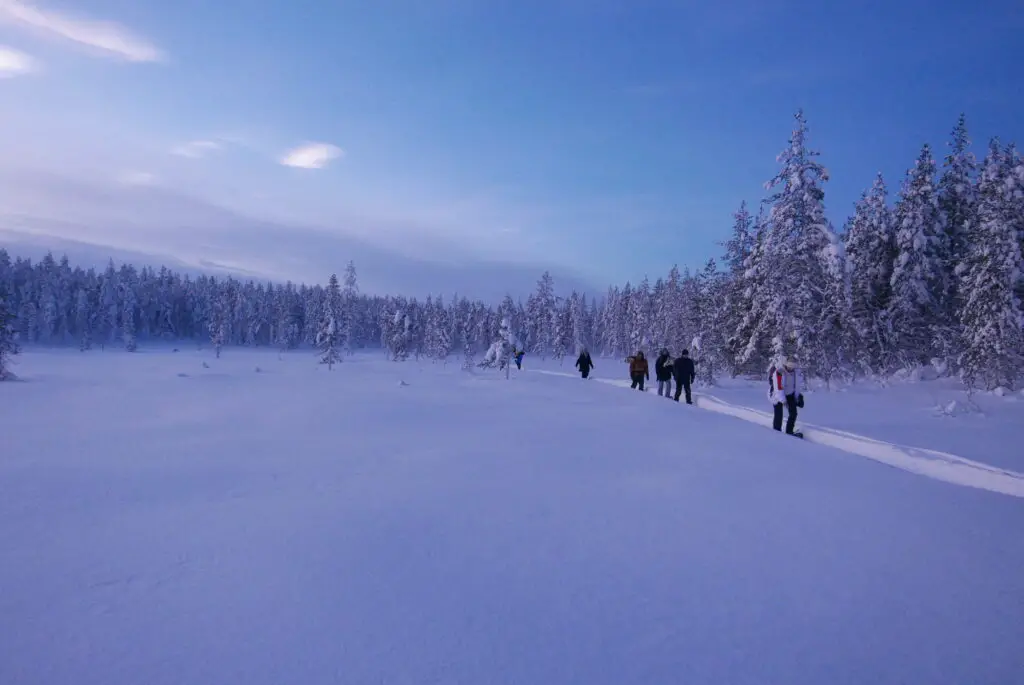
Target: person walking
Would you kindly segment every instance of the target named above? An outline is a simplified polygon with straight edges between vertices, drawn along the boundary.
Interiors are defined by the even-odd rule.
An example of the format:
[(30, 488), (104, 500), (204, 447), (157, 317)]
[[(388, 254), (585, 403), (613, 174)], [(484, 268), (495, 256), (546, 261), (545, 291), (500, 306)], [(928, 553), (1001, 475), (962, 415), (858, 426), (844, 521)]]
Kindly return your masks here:
[(785, 430), (786, 434), (802, 437), (802, 433), (795, 432), (795, 426), (799, 410), (804, 404), (803, 393), (805, 385), (802, 369), (798, 368), (793, 359), (787, 359), (782, 363), (773, 363), (768, 372), (769, 388), (768, 397), (773, 406), (773, 428), (777, 431), (782, 431), (783, 415), (784, 406), (787, 416)]
[(687, 404), (692, 404), (691, 386), (695, 379), (695, 365), (693, 360), (689, 356), (688, 350), (684, 349), (679, 357), (672, 362), (672, 371), (676, 384), (674, 398), (677, 403), (685, 390), (685, 399)]
[(657, 394), (666, 398), (670, 398), (671, 392), (672, 368), (672, 361), (670, 353), (667, 349), (662, 349), (655, 363), (656, 378), (658, 385)]
[(587, 349), (583, 349), (580, 354), (576, 362), (576, 367), (581, 373), (582, 379), (587, 379), (590, 372), (595, 366)]
[(629, 371), (632, 382), (631, 389), (645, 390), (644, 386), (645, 380), (649, 380), (649, 366), (643, 351), (638, 351), (636, 355), (632, 356), (627, 359), (629, 363)]

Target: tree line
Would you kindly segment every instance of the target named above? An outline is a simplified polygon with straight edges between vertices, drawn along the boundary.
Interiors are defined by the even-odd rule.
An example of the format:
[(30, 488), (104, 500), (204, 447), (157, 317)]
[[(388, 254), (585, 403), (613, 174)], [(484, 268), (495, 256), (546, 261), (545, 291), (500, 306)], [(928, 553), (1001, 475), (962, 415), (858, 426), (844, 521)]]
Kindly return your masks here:
[(528, 354), (560, 359), (585, 347), (602, 356), (620, 356), (645, 348), (690, 349), (706, 382), (722, 374), (761, 373), (774, 357), (792, 357), (818, 378), (885, 376), (899, 370), (935, 362), (960, 375), (969, 388), (1017, 387), (1024, 369), (1021, 302), (1024, 297), (1024, 162), (1015, 147), (992, 140), (981, 163), (973, 155), (963, 115), (954, 127), (940, 174), (928, 143), (905, 175), (894, 203), (880, 173), (856, 204), (852, 215), (839, 231), (826, 219), (824, 186), (829, 175), (807, 142), (808, 128), (802, 111), (795, 113), (796, 126), (756, 211), (742, 202), (719, 260), (711, 259), (697, 272), (673, 267), (666, 276), (612, 287), (598, 297), (576, 292), (560, 298), (548, 272), (525, 302), (508, 296), (496, 306), (462, 296), (416, 298), (368, 295), (359, 292), (355, 264), (349, 263), (341, 279), (332, 274), (326, 286), (245, 282), (232, 278), (182, 276), (167, 269), (108, 264), (106, 270), (82, 269), (50, 255), (34, 264), (0, 249), (0, 363), (21, 344), (78, 345), (82, 350), (116, 345), (132, 352), (141, 341), (188, 340), (211, 345), (218, 354), (225, 345), (321, 348), (324, 361), (332, 365), (358, 349), (381, 348), (393, 359), (461, 357), (467, 367), (498, 338), (503, 320)]

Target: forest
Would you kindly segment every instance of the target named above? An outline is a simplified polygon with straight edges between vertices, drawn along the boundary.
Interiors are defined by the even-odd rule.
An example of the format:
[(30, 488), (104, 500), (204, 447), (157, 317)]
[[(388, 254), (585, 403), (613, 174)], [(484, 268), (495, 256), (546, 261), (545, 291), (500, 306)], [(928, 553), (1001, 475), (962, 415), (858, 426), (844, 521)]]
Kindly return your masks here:
[(791, 139), (777, 159), (779, 167), (755, 209), (743, 202), (734, 214), (731, 234), (722, 238), (722, 254), (695, 271), (673, 267), (661, 278), (609, 287), (606, 292), (557, 296), (553, 278), (546, 272), (525, 302), (508, 297), (498, 304), (469, 299), (469, 294), (440, 293), (427, 299), (361, 294), (354, 263), (323, 285), (245, 282), (232, 278), (182, 276), (167, 269), (109, 263), (105, 270), (85, 269), (49, 255), (35, 263), (0, 250), (0, 370), (23, 345), (77, 346), (83, 351), (114, 346), (130, 352), (151, 341), (188, 341), (220, 352), (227, 346), (317, 347), (331, 364), (360, 349), (380, 348), (397, 361), (419, 356), (443, 361), (455, 356), (468, 368), (493, 344), (505, 320), (528, 355), (561, 359), (587, 347), (595, 356), (618, 357), (638, 351), (690, 349), (704, 383), (725, 375), (760, 374), (778, 356), (794, 358), (811, 375), (822, 379), (882, 378), (926, 364), (961, 378), (969, 389), (1018, 388), (1024, 371), (1022, 252), (1024, 248), (1024, 161), (1015, 146), (992, 139), (982, 160), (975, 157), (963, 115), (955, 125), (940, 170), (930, 145), (924, 144), (893, 199), (880, 173), (863, 193), (846, 223), (838, 229), (826, 218), (824, 188), (829, 174), (808, 142), (808, 125), (798, 110)]

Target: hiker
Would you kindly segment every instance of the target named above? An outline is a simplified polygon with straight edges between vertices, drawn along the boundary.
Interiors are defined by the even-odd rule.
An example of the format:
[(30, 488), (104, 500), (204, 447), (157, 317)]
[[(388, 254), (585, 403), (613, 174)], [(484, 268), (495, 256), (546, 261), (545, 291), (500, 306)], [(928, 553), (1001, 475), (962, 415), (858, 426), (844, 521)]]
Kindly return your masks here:
[(658, 384), (658, 395), (666, 398), (670, 398), (671, 391), (672, 369), (672, 361), (670, 353), (668, 349), (662, 349), (657, 358), (655, 364), (656, 379)]
[(579, 370), (583, 379), (587, 379), (592, 368), (596, 368), (588, 351), (585, 347), (581, 352), (576, 362), (576, 366)]
[(688, 350), (684, 349), (681, 353), (681, 356), (672, 362), (672, 371), (676, 384), (674, 399), (678, 402), (683, 391), (685, 391), (686, 404), (692, 404), (691, 387), (695, 379), (695, 365), (693, 360), (689, 356)]
[(522, 366), (522, 360), (524, 356), (525, 352), (524, 350), (517, 350), (513, 347), (513, 356), (517, 369), (521, 370)]
[(631, 388), (645, 391), (644, 385), (645, 379), (649, 381), (649, 367), (645, 355), (641, 350), (635, 355), (628, 358), (629, 366), (629, 371), (632, 382)]
[(774, 430), (782, 431), (783, 409), (785, 405), (787, 416), (785, 433), (795, 435), (795, 425), (798, 413), (798, 408), (804, 407), (803, 391), (805, 387), (802, 368), (797, 367), (793, 359), (787, 359), (782, 363), (773, 363), (768, 372), (769, 388), (768, 397), (774, 408), (773, 425)]

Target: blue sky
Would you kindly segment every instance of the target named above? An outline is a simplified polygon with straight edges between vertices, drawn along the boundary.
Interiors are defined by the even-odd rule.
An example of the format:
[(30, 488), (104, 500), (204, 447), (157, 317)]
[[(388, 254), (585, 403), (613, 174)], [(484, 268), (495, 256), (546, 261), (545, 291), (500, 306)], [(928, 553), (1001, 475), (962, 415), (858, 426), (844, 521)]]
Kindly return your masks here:
[[(203, 232), (215, 208), (291, 230), (289, 241), (272, 241), (240, 222), (234, 244), (221, 230), (221, 258), (258, 273), (323, 281), (318, 270), (342, 267), (349, 239), (416, 258), (553, 267), (597, 285), (663, 275), (673, 263), (696, 266), (719, 251), (740, 200), (758, 201), (792, 127), (792, 113), (803, 106), (812, 138), (832, 176), (826, 198), (833, 221), (841, 223), (877, 171), (883, 171), (893, 192), (924, 141), (941, 153), (959, 112), (964, 111), (979, 155), (992, 134), (1023, 143), (1024, 92), (1019, 88), (1024, 12), (1020, 0), (862, 2), (626, 0), (320, 0), (80, 0), (0, 1), (0, 93), (0, 143), (4, 144), (0, 211), (28, 225), (34, 217), (66, 237), (195, 260), (202, 256)], [(288, 262), (288, 246), (302, 242), (307, 229), (338, 236), (337, 256), (318, 242), (318, 258)]]

